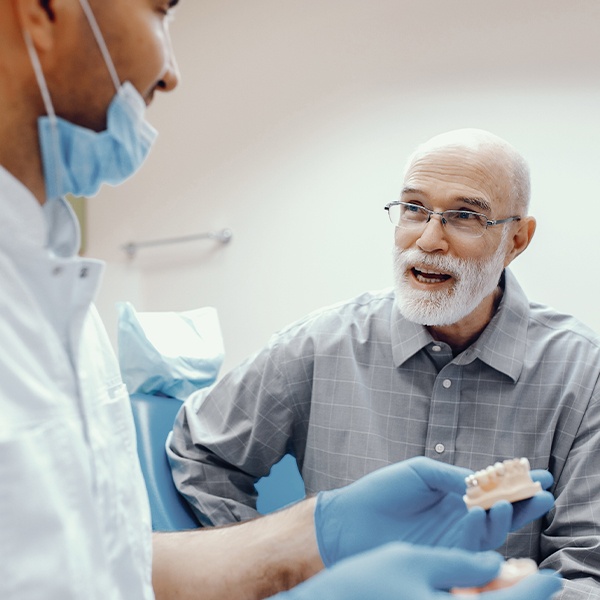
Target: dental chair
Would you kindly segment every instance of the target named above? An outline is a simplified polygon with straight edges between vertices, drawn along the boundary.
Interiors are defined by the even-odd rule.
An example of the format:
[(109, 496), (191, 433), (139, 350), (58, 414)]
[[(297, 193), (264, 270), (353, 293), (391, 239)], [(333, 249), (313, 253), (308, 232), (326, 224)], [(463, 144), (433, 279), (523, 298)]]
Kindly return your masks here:
[[(198, 527), (199, 523), (186, 501), (178, 492), (173, 482), (165, 448), (165, 443), (181, 404), (179, 400), (163, 396), (138, 393), (130, 395), (136, 430), (138, 453), (149, 497), (153, 531), (173, 531)], [(257, 507), (259, 513), (266, 514), (302, 498), (305, 494), (304, 485), (293, 456), (287, 455), (271, 469), (271, 473), (257, 482), (256, 487), (258, 492)]]

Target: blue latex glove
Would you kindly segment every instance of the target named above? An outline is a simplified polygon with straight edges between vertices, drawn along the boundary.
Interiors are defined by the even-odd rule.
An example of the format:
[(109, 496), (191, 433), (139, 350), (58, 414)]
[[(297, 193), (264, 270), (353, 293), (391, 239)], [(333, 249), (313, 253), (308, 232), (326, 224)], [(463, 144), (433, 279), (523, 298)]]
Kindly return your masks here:
[[(441, 600), (459, 600), (462, 596), (452, 595), (447, 591), (453, 587), (476, 587), (484, 585), (494, 578), (498, 573), (503, 558), (494, 552), (474, 553), (456, 549), (428, 548), (397, 543), (378, 548), (343, 561), (330, 569), (322, 572), (292, 590), (274, 596), (272, 600)], [(530, 576), (512, 587), (500, 591), (484, 593), (477, 596), (480, 600), (548, 600), (561, 588), (561, 580), (554, 574), (544, 572)], [(464, 596), (465, 600), (474, 596)]]
[[(497, 502), (488, 512), (478, 507), (468, 510), (462, 498), (466, 489), (464, 478), (473, 471), (442, 463), (423, 457), (417, 457), (382, 468), (343, 488), (319, 493), (315, 511), (315, 525), (320, 554), (325, 565), (330, 566), (340, 560), (393, 541), (399, 541), (428, 546), (453, 547), (477, 551), (494, 549), (503, 544), (508, 533), (541, 516), (553, 507), (554, 498), (549, 492), (540, 492), (531, 499), (512, 504), (506, 501)], [(532, 471), (532, 475), (545, 487), (552, 485), (552, 476), (546, 471)]]

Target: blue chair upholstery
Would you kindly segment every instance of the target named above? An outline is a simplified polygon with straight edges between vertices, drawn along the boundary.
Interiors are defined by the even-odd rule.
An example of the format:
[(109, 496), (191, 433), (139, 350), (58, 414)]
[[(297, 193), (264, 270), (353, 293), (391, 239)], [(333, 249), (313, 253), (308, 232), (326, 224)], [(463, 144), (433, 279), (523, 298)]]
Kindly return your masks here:
[(294, 457), (288, 454), (272, 467), (269, 475), (260, 479), (255, 486), (258, 492), (257, 505), (258, 512), (264, 515), (279, 509), (305, 497), (305, 487)]
[[(149, 496), (152, 519), (152, 528), (156, 531), (172, 531), (199, 527), (199, 523), (186, 501), (178, 492), (173, 482), (165, 448), (165, 443), (181, 404), (179, 400), (168, 397), (136, 393), (131, 395), (132, 408), (136, 429), (138, 453)], [(269, 513), (302, 498), (305, 494), (304, 485), (295, 461), (290, 455), (286, 455), (279, 463), (272, 468), (270, 475), (258, 481), (256, 487), (258, 491), (257, 508), (261, 514)]]
[(143, 394), (131, 394), (131, 401), (136, 430), (138, 453), (150, 503), (153, 531), (172, 531), (199, 527), (199, 523), (185, 499), (178, 492), (173, 482), (165, 448), (166, 439), (173, 426), (176, 415), (182, 403), (175, 398)]

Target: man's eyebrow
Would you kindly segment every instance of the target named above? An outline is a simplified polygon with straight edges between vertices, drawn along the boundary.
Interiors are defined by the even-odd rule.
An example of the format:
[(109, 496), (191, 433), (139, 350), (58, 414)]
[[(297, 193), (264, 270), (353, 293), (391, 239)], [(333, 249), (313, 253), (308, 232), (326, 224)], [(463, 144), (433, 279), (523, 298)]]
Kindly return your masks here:
[(401, 195), (414, 193), (418, 194), (422, 194), (423, 192), (417, 188), (411, 187), (410, 186), (406, 186), (401, 190)]
[(491, 209), (489, 202), (484, 199), (475, 197), (460, 197), (456, 199), (458, 202), (475, 206), (485, 211), (490, 211)]
[(169, 0), (169, 7), (172, 8), (173, 8), (178, 4), (179, 0)]
[[(490, 211), (491, 209), (490, 203), (486, 200), (482, 198), (476, 197), (458, 197), (454, 200), (458, 203), (467, 204), (478, 208), (485, 211)], [(417, 188), (409, 186), (405, 186), (402, 190), (401, 195), (410, 194), (419, 194), (426, 195), (423, 191)]]

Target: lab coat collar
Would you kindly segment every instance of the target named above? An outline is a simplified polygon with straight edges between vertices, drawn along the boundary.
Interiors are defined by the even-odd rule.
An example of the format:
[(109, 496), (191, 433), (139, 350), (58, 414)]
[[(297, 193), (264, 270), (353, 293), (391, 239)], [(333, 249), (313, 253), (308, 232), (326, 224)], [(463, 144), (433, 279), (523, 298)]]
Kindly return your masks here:
[(0, 165), (0, 230), (2, 234), (0, 238), (5, 244), (12, 240), (18, 244), (26, 247), (39, 248), (45, 246), (47, 238), (47, 224), (40, 205), (31, 192), (18, 180)]
[(23, 284), (21, 292), (25, 292), (33, 303), (31, 310), (39, 309), (55, 330), (73, 365), (79, 360), (79, 342), (85, 320), (99, 284), (104, 267), (101, 261), (76, 256), (79, 245), (79, 227), (76, 217), (64, 199), (58, 199), (41, 206), (30, 191), (5, 170), (0, 167), (0, 260), (7, 256)]
[(79, 224), (73, 210), (64, 198), (53, 199), (41, 206), (30, 190), (4, 168), (0, 165), (0, 230), (5, 241), (12, 240), (20, 246), (33, 250), (45, 248), (55, 256), (65, 258), (73, 256), (78, 252), (80, 245), (80, 233)]

